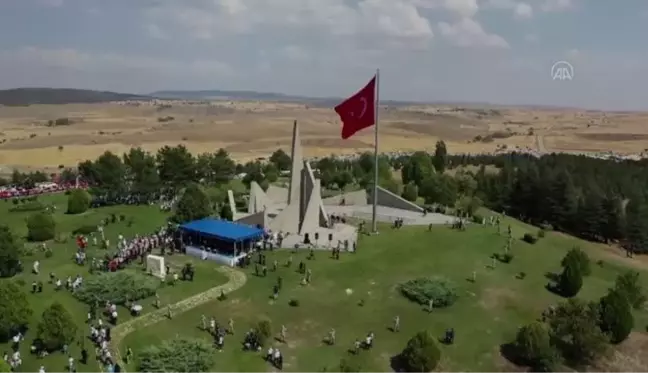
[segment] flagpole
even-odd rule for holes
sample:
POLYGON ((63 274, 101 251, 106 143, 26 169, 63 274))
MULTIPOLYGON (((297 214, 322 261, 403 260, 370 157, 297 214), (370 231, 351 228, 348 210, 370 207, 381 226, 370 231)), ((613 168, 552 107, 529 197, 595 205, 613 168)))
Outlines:
POLYGON ((380 99, 379 95, 380 79, 380 70, 376 68, 375 103, 375 110, 374 143, 374 184, 373 195, 372 218, 372 233, 378 233, 377 224, 377 212, 378 190, 378 181, 379 179, 378 174, 379 170, 378 159, 379 161, 378 152, 378 130, 379 115, 378 117, 380 99))

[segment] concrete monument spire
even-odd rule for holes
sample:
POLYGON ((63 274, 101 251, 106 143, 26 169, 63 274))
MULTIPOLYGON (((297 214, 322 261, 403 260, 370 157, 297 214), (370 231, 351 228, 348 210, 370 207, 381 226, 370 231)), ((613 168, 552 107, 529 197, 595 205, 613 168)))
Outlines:
POLYGON ((299 204, 301 191, 302 179, 303 157, 299 132, 298 123, 295 119, 293 126, 293 132, 291 148, 291 158, 292 162, 291 173, 291 177, 289 187, 287 204, 299 204))

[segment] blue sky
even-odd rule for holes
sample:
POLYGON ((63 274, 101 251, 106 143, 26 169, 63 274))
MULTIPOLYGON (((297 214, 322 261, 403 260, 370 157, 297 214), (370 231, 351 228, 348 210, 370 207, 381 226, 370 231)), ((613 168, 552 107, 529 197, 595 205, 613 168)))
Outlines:
POLYGON ((423 101, 458 101, 571 106, 606 109, 648 109, 648 0, 217 0, 5 0, 0 2, 0 88, 35 86, 83 88, 145 93, 165 89, 220 89, 266 91, 316 96, 344 96, 358 89, 381 68, 381 98, 423 101), (574 66, 574 78, 569 81, 552 81, 551 66, 562 59, 574 66))

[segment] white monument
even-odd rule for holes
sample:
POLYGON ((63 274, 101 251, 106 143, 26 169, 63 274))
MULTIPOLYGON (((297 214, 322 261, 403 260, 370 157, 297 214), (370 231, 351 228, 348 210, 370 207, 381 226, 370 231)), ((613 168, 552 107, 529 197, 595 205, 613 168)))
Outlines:
POLYGON ((164 257, 153 255, 148 255, 146 261, 146 269, 148 273, 159 278, 165 278, 166 274, 166 269, 164 257))

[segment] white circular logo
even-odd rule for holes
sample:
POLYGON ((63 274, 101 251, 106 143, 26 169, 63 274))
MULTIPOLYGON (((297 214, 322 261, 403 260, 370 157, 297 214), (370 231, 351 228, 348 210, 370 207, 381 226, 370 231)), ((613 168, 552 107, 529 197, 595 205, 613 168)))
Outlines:
POLYGON ((574 77, 574 68, 569 62, 565 61, 559 61, 554 63, 551 69, 552 80, 561 80, 559 81, 572 80, 574 77))

